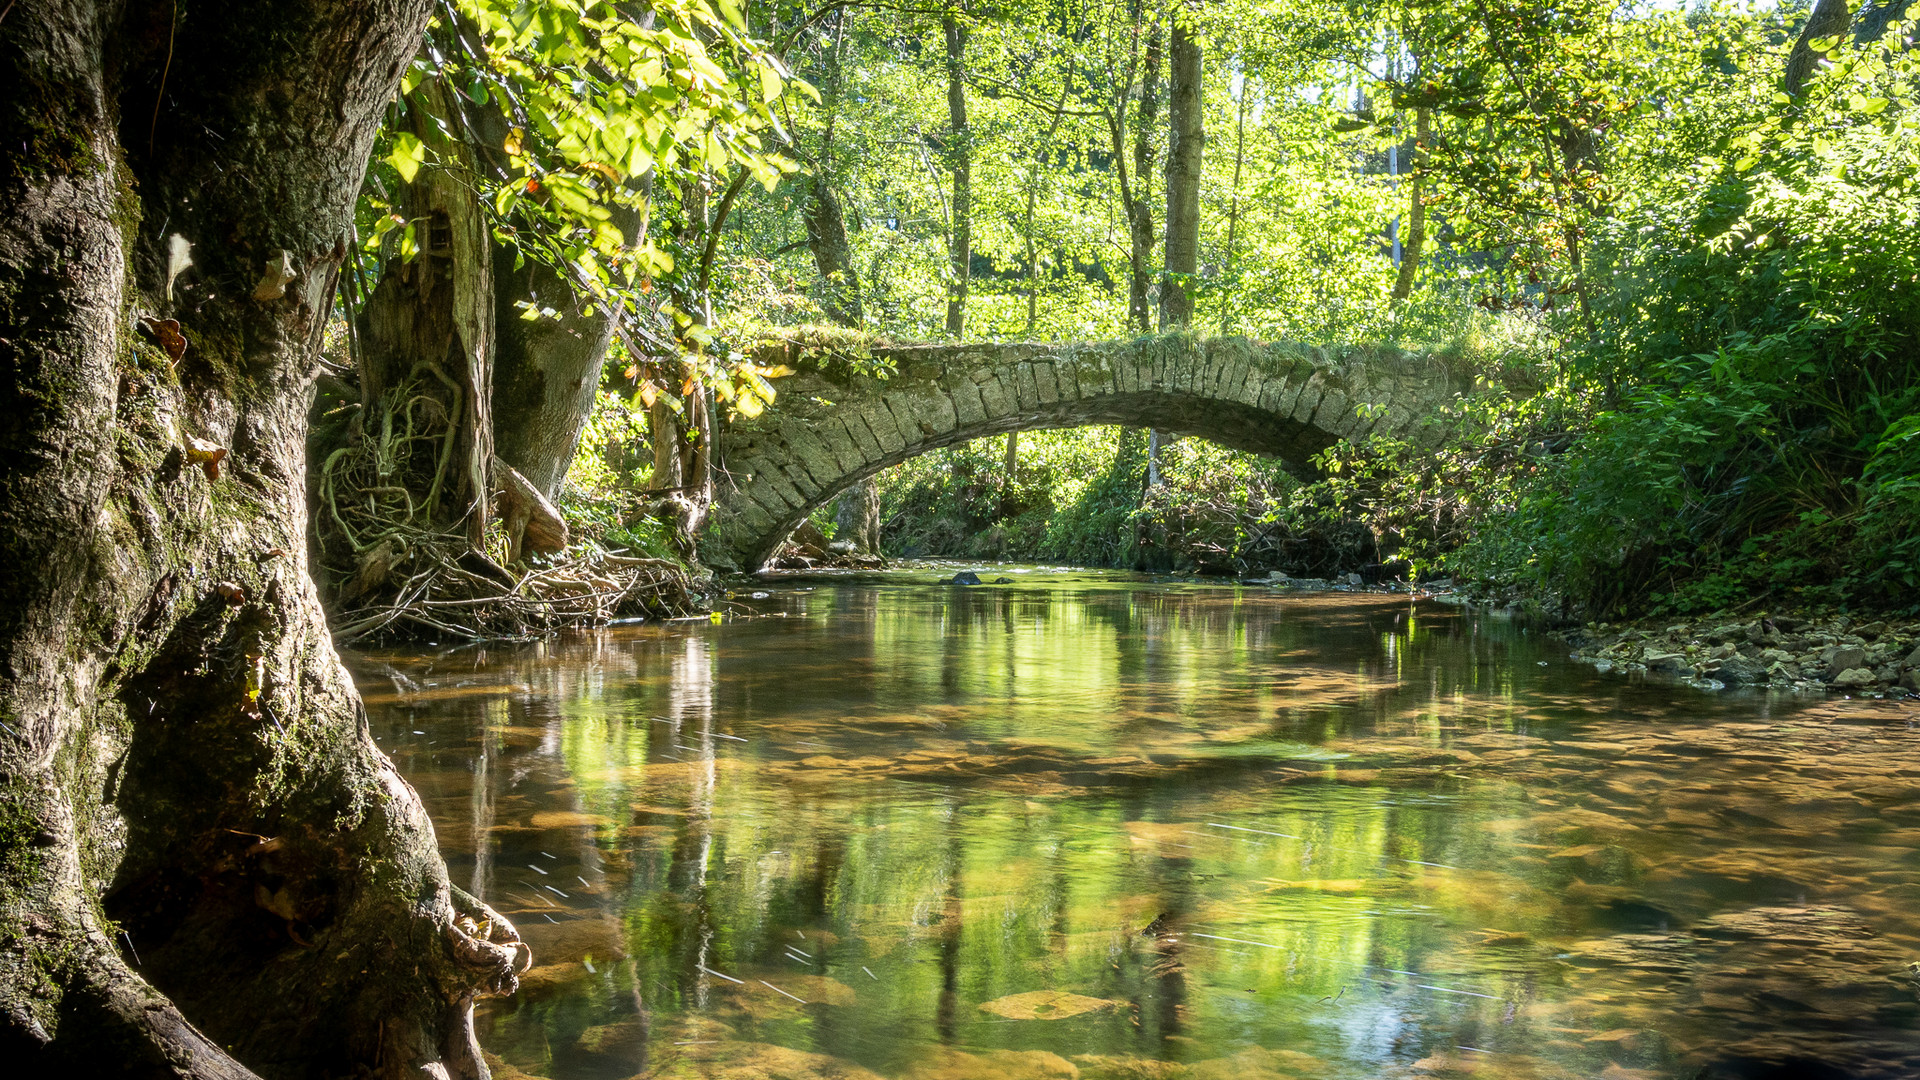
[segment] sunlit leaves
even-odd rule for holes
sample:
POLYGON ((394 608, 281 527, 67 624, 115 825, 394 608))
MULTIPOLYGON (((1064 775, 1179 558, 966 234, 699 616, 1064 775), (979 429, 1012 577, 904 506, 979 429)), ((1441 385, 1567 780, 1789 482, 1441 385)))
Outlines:
POLYGON ((529 258, 548 265, 594 307, 620 313, 623 339, 642 352, 693 361, 702 378, 725 374, 725 359, 680 348, 695 320, 663 318, 654 308, 656 278, 680 292, 695 286, 677 279, 693 270, 658 230, 659 205, 739 168, 770 189, 797 167, 760 135, 779 128, 773 112, 789 89, 804 88, 766 46, 752 37, 738 0, 673 0, 649 5, 645 13, 593 0, 462 0, 430 26, 422 53, 403 76, 402 97, 384 138, 376 169, 362 203, 369 259, 381 252, 410 257, 416 248, 414 223, 399 216, 388 183, 415 183, 423 169, 448 168, 457 183, 476 187, 498 240, 514 249, 517 266, 529 258), (436 132, 465 151, 463 161, 444 161, 417 132, 436 132), (437 80, 446 92, 423 90, 437 80))
POLYGON ((425 161, 427 152, 426 147, 418 137, 410 132, 401 131, 393 134, 391 151, 384 160, 395 169, 403 181, 411 183, 425 161))

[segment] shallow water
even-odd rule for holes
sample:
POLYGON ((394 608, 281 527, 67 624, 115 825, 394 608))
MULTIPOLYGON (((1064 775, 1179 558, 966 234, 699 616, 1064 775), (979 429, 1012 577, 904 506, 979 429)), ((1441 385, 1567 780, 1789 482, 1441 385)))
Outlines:
POLYGON ((350 655, 379 742, 426 798, 455 880, 510 916, 533 947, 537 965, 514 998, 481 1004, 482 1041, 508 1076, 953 1080, 1256 1080, 1398 1077, 1920 1076, 1920 736, 1911 707, 1698 691, 1598 674, 1517 624, 1388 594, 1300 594, 1032 569, 1008 585, 961 589, 912 583, 776 583, 732 606, 767 617, 620 627, 537 645, 350 655))

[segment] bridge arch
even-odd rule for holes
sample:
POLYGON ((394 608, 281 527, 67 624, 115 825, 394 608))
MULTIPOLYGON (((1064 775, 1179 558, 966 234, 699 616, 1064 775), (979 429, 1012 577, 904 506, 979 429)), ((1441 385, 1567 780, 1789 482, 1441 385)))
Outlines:
POLYGON ((755 418, 733 417, 718 435, 719 486, 701 549, 710 564, 757 570, 804 517, 861 479, 927 451, 1002 432, 1113 424, 1156 428, 1302 464, 1335 441, 1386 433, 1431 446, 1444 437, 1440 405, 1471 390, 1472 380, 1439 358, 1380 348, 1324 349, 1293 344, 1167 335, 1119 342, 1048 344, 993 343, 873 347, 870 355, 893 365, 889 379, 858 374, 842 353, 794 341, 770 346, 764 359, 783 361, 798 374, 777 380, 778 403, 755 418))

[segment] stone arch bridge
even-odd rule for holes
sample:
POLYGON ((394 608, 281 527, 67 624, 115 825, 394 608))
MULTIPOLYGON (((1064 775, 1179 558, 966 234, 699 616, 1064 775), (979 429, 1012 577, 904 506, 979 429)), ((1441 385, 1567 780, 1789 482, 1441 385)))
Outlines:
POLYGON ((867 353, 894 370, 882 380, 848 359, 860 346, 775 342, 759 350, 762 363, 784 363, 797 373, 777 380, 778 402, 756 418, 733 417, 718 434, 718 490, 701 549, 709 564, 753 570, 762 565, 802 519, 855 482, 929 450, 1008 431, 1114 424, 1157 428, 1300 464, 1338 440, 1385 434, 1432 446, 1445 436, 1441 405, 1472 388, 1472 375, 1439 358, 1378 348, 1329 349, 1233 338, 1198 340, 1182 334, 1115 342, 873 346, 867 353))

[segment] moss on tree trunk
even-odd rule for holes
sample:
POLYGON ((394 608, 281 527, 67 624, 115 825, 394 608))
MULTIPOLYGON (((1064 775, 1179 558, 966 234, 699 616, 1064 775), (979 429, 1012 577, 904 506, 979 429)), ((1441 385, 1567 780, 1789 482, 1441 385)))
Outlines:
POLYGON ((422 804, 373 743, 353 688, 333 651, 307 570, 303 448, 315 349, 345 250, 346 222, 379 118, 429 11, 421 0, 251 2, 127 7, 47 0, 14 8, 0 27, 0 84, 28 91, 0 96, 0 145, 23 150, 0 170, 0 563, 0 839, 0 1054, 31 1075, 483 1076, 468 1017, 474 995, 510 990, 526 954, 504 922, 450 887, 422 804))

